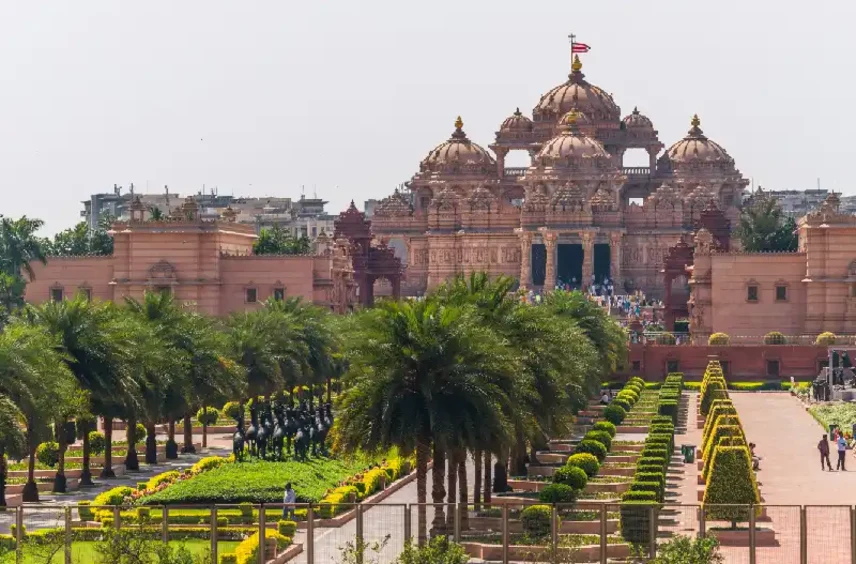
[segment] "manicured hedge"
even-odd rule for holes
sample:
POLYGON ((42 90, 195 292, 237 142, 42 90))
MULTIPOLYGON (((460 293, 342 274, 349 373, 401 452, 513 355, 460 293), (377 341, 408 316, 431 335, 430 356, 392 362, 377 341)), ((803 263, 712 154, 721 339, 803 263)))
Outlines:
POLYGON ((549 535, 551 531, 552 513, 552 508, 547 505, 534 505, 526 508, 520 513, 520 518, 524 532, 536 538, 543 537, 549 535))
POLYGON ((606 446, 597 441, 591 440, 582 440, 577 446, 574 452, 577 453, 588 453, 594 455, 601 464, 606 457, 608 452, 606 446))
POLYGON ((576 490, 580 490, 584 489, 587 483, 588 477, 586 473, 583 469, 576 466, 572 466, 566 465, 566 466, 556 469, 552 477, 554 483, 564 484, 570 486, 576 490))
POLYGON ((708 519, 734 522, 749 521, 749 509, 745 507, 717 507, 717 505, 739 505, 760 504, 760 498, 754 473, 751 466, 751 458, 748 448, 744 446, 717 446, 714 452, 705 490, 703 503, 706 508, 708 519))
POLYGON ((628 494, 651 494, 651 492, 625 492, 620 507, 620 524, 621 534, 628 543, 647 546, 651 538, 651 521, 652 515, 656 520, 656 512, 659 506, 656 500, 632 500, 628 494))
POLYGON ((640 491, 655 493, 655 500, 659 502, 663 502, 663 490, 659 482, 653 481, 633 481, 630 485, 630 491, 638 492, 640 491))
POLYGON ((592 477, 596 475, 600 467, 600 463, 597 457, 590 453, 581 452, 573 454, 567 459, 566 464, 568 466, 575 466, 580 468, 585 472, 588 477, 592 477))
POLYGON ((604 431, 597 431, 594 430, 587 432, 583 439, 585 441, 594 441, 599 442, 604 445, 604 446, 608 452, 611 448, 612 438, 608 432, 604 431))
POLYGON ((658 408, 658 414, 671 417, 674 422, 677 423, 678 407, 678 402, 674 400, 666 400, 660 402, 658 408))
POLYGON ((576 500, 578 493, 574 488, 565 484, 552 483, 545 486, 539 493, 539 499, 541 502, 554 504, 563 503, 572 503, 576 500))
POLYGON ((616 426, 608 421, 598 421, 592 426, 592 430, 597 431, 604 431, 609 433, 610 437, 614 438, 617 431, 616 426))
POLYGON ((626 417, 627 413, 627 410, 617 405, 613 402, 603 410, 603 417, 609 422, 617 426, 621 424, 626 417))

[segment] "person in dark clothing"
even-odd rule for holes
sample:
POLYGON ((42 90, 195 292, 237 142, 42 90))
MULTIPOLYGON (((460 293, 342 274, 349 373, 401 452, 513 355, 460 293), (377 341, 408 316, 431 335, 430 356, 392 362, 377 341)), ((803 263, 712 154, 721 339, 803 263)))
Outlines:
POLYGON ((829 471, 832 471, 831 464, 829 457, 830 452, 828 440, 826 434, 824 434, 821 440, 818 444, 817 447, 820 453, 821 464, 821 468, 823 471, 824 460, 826 464, 829 471))

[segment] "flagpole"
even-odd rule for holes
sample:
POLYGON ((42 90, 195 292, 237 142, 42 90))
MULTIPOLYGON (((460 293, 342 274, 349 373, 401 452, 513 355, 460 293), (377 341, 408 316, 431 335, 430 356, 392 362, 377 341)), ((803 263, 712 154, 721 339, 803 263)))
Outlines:
POLYGON ((569 33, 570 45, 570 63, 572 66, 573 62, 573 59, 574 55, 573 48, 575 41, 575 34, 571 33, 570 35, 569 33))

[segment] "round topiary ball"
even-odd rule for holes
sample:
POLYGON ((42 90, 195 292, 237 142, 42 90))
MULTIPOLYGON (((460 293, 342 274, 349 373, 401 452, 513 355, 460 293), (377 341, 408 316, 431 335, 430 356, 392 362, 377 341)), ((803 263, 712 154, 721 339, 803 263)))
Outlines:
POLYGON ((528 535, 535 537, 543 537, 549 535, 551 532, 552 508, 546 505, 533 505, 524 509, 521 513, 520 517, 523 529, 528 535))
POLYGON ((565 503, 572 503, 576 501, 577 493, 572 487, 564 484, 553 483, 546 486, 539 492, 539 501, 546 503, 556 504, 565 503))
POLYGON ((571 466, 580 468, 586 473, 587 477, 592 477, 596 475, 600 467, 600 463, 595 455, 588 453, 577 453, 570 456, 566 462, 566 466, 571 466))
POLYGON ((106 440, 104 434, 97 431, 93 431, 88 434, 88 437, 91 454, 95 455, 99 455, 105 451, 106 447, 106 440))
POLYGON ((605 431, 601 431, 591 430, 584 436, 583 440, 591 440, 596 441, 602 443, 606 447, 607 451, 611 448, 612 437, 609 433, 605 431))
POLYGON ((656 343, 659 345, 676 345, 676 339, 673 334, 668 332, 660 333, 656 336, 656 343))
POLYGON ((588 453, 594 455, 601 464, 606 457, 608 450, 604 444, 600 442, 592 440, 582 440, 577 446, 574 452, 577 453, 588 453))
POLYGON ((608 421, 598 421, 593 425, 592 430, 599 431, 604 431, 609 433, 610 437, 614 438, 616 434, 616 426, 612 423, 608 421))
POLYGON ((59 446, 57 442, 53 441, 49 441, 39 444, 36 450, 36 458, 42 465, 53 467, 59 462, 59 446))
POLYGON ((781 332, 773 332, 767 333, 764 337, 764 344, 769 345, 781 345, 786 344, 786 338, 781 332))
POLYGON ((136 434, 135 438, 137 445, 145 441, 147 433, 145 426, 141 423, 137 423, 135 428, 136 430, 136 434))
POLYGON ((609 422, 617 426, 621 424, 627 415, 627 410, 613 402, 603 410, 603 417, 609 422))
POLYGON ((719 332, 711 335, 708 340, 708 346, 726 346, 730 345, 730 337, 724 333, 719 332))
POLYGON ((626 412, 629 411, 632 405, 628 398, 624 397, 615 397, 610 404, 610 406, 620 407, 622 409, 626 412))
POLYGON ((557 469, 553 475, 553 482, 559 484, 564 484, 570 486, 578 491, 584 489, 588 481, 588 477, 586 473, 583 469, 576 466, 569 466, 567 465, 557 469))
POLYGON ((223 407, 222 412, 225 417, 237 421, 241 414, 241 404, 235 401, 231 401, 226 403, 223 407))
POLYGON ((815 345, 822 346, 830 346, 836 344, 836 340, 837 338, 835 334, 830 332, 823 332, 816 337, 815 345))
POLYGON ((198 422, 202 425, 211 426, 215 425, 219 417, 219 413, 216 408, 210 407, 200 408, 197 412, 196 417, 198 422))

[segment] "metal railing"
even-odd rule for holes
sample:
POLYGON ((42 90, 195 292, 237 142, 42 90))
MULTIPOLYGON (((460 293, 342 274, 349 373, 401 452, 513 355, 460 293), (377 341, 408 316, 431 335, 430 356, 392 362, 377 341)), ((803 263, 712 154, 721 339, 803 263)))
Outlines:
POLYGON ((357 561, 393 563, 408 543, 420 543, 430 536, 445 535, 462 544, 471 558, 491 562, 605 562, 626 559, 642 563, 654 558, 665 544, 678 537, 716 536, 725 562, 773 563, 777 564, 827 562, 856 564, 856 508, 852 506, 711 506, 676 504, 630 505, 584 498, 573 504, 543 505, 519 492, 494 498, 492 503, 442 504, 300 504, 287 508, 282 505, 150 506, 138 508, 30 505, 0 512, 0 547, 13 552, 15 557, 1 562, 36 562, 39 553, 53 550, 54 561, 74 564, 92 561, 92 544, 104 540, 104 529, 135 531, 155 541, 176 545, 195 543, 195 550, 209 550, 214 562, 235 550, 237 543, 253 534, 279 530, 291 535, 290 542, 259 550, 259 562, 329 563, 342 561, 345 551, 357 556, 357 561), (285 509, 296 525, 280 523, 285 509))

